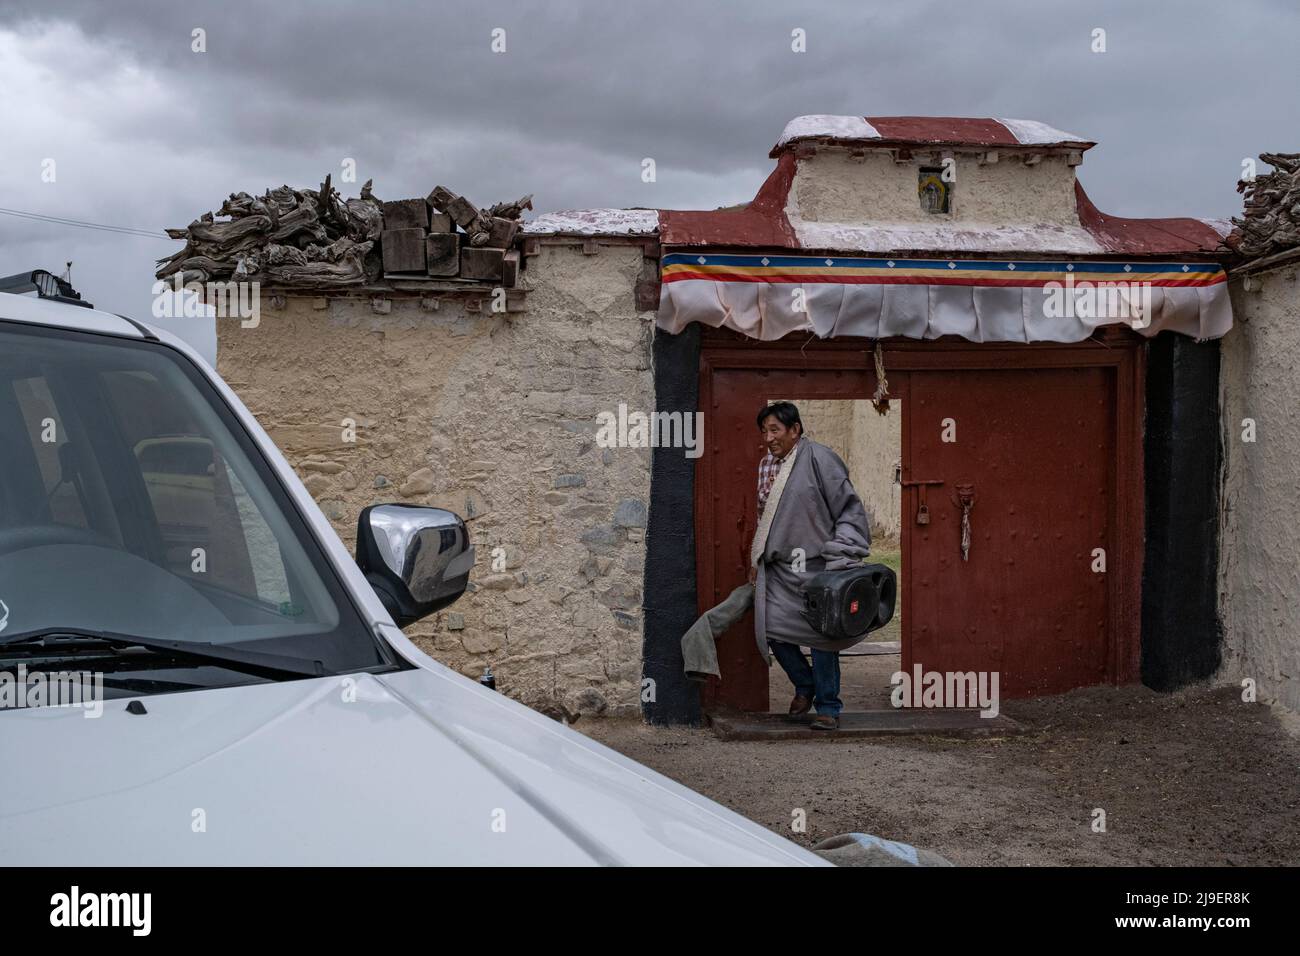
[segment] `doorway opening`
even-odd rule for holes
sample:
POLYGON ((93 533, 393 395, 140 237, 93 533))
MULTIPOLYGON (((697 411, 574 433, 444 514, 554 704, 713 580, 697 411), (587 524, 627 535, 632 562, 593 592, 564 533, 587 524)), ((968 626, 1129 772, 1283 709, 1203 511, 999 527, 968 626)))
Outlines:
MULTIPOLYGON (((890 399, 882 415, 869 399, 802 398, 796 395, 771 400, 793 402, 799 409, 806 437, 832 449, 846 463, 851 481, 869 516, 871 543, 870 563, 884 564, 897 574, 900 595, 904 588, 902 546, 902 400, 890 399)), ((846 712, 881 709, 890 706, 891 676, 900 669, 903 632, 902 604, 898 601, 892 621, 884 628, 870 633, 864 641, 840 653, 841 679, 840 696, 846 712)), ((769 672, 769 710, 773 713, 785 713, 793 692, 784 670, 774 663, 769 672)), ((801 648, 807 659, 809 648, 801 648)))
MULTIPOLYGON (((892 672, 998 674, 1002 699, 1058 693, 1078 687, 1136 681, 1139 673, 1143 508, 1142 481, 1143 343, 1135 333, 1123 332, 1074 344, 978 344, 950 341, 885 341, 883 351, 892 416, 897 411, 902 440, 898 624, 902 637, 902 660, 872 685, 882 693, 892 672)), ((869 343, 856 340, 758 343, 718 333, 704 338, 700 354, 699 407, 708 411, 712 437, 695 467, 694 498, 697 615, 718 604, 746 579, 749 543, 756 523, 756 469, 763 450, 755 431, 756 408, 787 397, 798 405, 811 433, 827 440, 835 416, 820 424, 817 402, 868 403, 878 389, 869 343)), ((700 689, 701 708, 767 714, 791 700, 783 671, 777 698, 770 670, 754 644, 752 613, 716 643, 721 677, 700 689)))

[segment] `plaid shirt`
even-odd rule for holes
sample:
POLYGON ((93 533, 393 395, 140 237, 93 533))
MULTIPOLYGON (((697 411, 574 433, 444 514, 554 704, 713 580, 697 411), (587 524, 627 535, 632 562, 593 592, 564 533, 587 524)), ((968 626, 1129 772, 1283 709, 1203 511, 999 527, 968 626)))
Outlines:
POLYGON ((772 488, 785 459, 777 459, 770 451, 765 454, 759 465, 758 490, 758 518, 761 519, 772 488))

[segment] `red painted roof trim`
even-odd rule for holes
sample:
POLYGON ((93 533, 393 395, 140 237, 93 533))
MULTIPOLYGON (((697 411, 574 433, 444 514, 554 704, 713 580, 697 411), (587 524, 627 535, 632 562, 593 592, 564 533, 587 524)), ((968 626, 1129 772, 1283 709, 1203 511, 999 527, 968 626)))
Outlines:
POLYGON ((882 139, 920 143, 945 143, 996 146, 1021 146, 1015 136, 1002 124, 990 118, 902 116, 898 117, 865 117, 867 121, 880 133, 882 139))
POLYGON ((1058 142, 1022 143, 1005 124, 993 118, 908 116, 862 117, 880 134, 878 138, 850 138, 834 136, 800 136, 773 147, 769 154, 773 159, 798 147, 801 143, 818 142, 841 145, 852 145, 870 149, 942 146, 1016 149, 1028 152, 1055 149, 1074 149, 1085 151, 1096 145, 1094 141, 1079 139, 1063 139, 1058 142))
POLYGON ((791 151, 778 158, 777 166, 760 188, 754 199, 742 210, 695 211, 659 210, 659 235, 661 244, 715 246, 731 245, 761 247, 800 248, 793 229, 785 213, 787 197, 795 175, 796 159, 791 151))
POLYGON ((1075 188, 1076 204, 1081 225, 1097 238, 1107 251, 1115 254, 1156 255, 1223 252, 1219 233, 1205 222, 1190 218, 1157 218, 1143 219, 1112 216, 1101 212, 1089 199, 1081 184, 1076 179, 1075 188))

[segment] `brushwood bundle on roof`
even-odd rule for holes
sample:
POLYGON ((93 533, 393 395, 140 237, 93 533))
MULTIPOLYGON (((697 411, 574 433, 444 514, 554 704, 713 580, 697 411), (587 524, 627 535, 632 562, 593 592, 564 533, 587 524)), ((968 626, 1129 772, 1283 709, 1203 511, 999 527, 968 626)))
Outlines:
POLYGON ((1241 255, 1252 259, 1281 253, 1300 247, 1300 153, 1262 153, 1259 159, 1274 167, 1274 172, 1238 182, 1237 190, 1244 194, 1244 212, 1242 218, 1233 217, 1234 231, 1225 243, 1241 255))
POLYGON ((482 210, 440 185, 426 198, 382 202, 374 196, 368 180, 357 198, 342 199, 327 176, 319 189, 298 190, 285 185, 255 197, 245 192, 231 194, 214 216, 210 211, 183 229, 167 229, 169 237, 186 241, 184 249, 158 262, 157 279, 179 276, 182 283, 237 280, 308 289, 367 285, 385 279, 516 284, 518 254, 510 250, 518 232, 523 209, 531 209, 531 195, 482 210))
POLYGON ((158 263, 157 277, 164 280, 181 272, 183 282, 251 279, 273 284, 327 286, 360 283, 379 274, 379 263, 375 248, 383 227, 382 205, 372 194, 369 180, 358 198, 342 200, 327 176, 320 189, 297 190, 285 185, 255 197, 243 192, 231 194, 215 215, 209 211, 185 228, 166 230, 172 238, 185 240, 185 248, 158 263))

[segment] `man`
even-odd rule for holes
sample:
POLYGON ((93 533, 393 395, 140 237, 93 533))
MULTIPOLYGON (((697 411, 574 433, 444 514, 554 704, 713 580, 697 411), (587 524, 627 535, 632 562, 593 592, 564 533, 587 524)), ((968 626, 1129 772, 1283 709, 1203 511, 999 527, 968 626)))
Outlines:
POLYGON ((841 709, 839 652, 862 639, 830 640, 812 628, 803 615, 802 584, 819 571, 853 567, 870 553, 867 514, 850 482, 844 463, 831 449, 804 437, 798 408, 788 401, 763 406, 756 419, 767 452, 758 468, 758 521, 749 552, 749 583, 739 586, 723 603, 705 613, 682 639, 687 675, 697 679, 709 674, 717 675, 715 640, 752 605, 755 609, 755 635, 761 655, 769 661, 774 655, 793 683, 796 692, 788 711, 798 716, 816 708, 813 729, 836 730, 841 709), (812 667, 804 658, 799 646, 812 648, 812 667))

